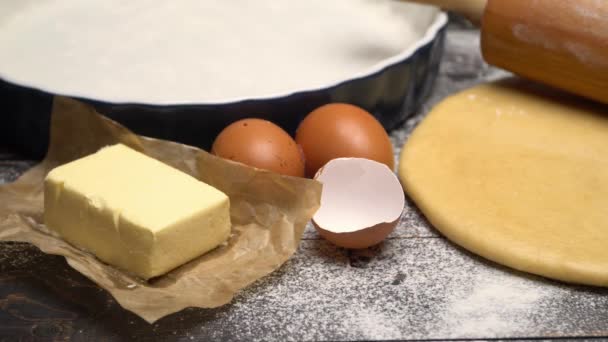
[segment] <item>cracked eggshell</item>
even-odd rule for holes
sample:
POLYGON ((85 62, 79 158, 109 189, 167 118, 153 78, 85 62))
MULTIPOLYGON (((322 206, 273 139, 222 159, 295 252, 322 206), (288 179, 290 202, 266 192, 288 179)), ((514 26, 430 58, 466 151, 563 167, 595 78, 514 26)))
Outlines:
POLYGON ((372 160, 361 158, 339 158, 330 161, 318 171, 314 178, 323 184, 320 207, 312 219, 313 225, 322 237, 340 247, 355 249, 370 247, 383 241, 394 229, 402 213, 405 203, 405 198, 401 184, 393 171, 383 164, 372 160))

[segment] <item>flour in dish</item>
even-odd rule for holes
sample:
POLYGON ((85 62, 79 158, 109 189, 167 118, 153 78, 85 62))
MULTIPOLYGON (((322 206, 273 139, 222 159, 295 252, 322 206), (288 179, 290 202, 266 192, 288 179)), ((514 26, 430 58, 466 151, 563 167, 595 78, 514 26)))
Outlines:
POLYGON ((29 0, 20 2, 6 1, 0 3, 0 78, 62 94, 79 95, 117 102, 171 103, 206 102, 222 102, 243 98, 283 95, 298 90, 322 87, 376 68, 387 59, 398 55, 424 36, 437 14, 434 8, 386 0, 333 0, 281 1, 265 0, 253 1, 189 0, 152 3, 142 0, 125 1, 115 0, 99 1, 29 0))

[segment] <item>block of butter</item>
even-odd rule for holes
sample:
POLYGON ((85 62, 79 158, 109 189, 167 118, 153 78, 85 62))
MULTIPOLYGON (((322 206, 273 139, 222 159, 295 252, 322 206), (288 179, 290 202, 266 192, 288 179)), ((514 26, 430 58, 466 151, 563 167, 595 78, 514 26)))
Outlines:
POLYGON ((222 192, 176 169, 121 144, 103 148, 96 153, 55 168, 46 176, 44 194, 44 221, 47 227, 56 232, 69 243, 91 252, 103 261, 145 279, 161 275, 213 249, 226 240, 230 233, 229 198, 222 192))

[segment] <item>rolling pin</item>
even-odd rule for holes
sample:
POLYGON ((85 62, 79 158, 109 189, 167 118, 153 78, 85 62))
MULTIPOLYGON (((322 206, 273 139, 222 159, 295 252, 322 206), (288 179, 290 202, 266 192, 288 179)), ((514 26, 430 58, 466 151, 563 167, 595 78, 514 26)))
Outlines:
POLYGON ((463 15, 481 27, 481 48, 483 57, 488 63, 512 72, 523 77, 553 86, 572 93, 608 104, 608 0, 405 0, 408 1, 434 5, 463 15))

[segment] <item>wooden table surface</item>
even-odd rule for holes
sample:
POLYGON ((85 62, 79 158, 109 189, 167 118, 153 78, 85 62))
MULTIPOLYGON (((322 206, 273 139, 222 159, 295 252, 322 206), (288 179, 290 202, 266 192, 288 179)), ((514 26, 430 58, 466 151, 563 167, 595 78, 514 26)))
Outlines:
MULTIPOLYGON (((608 335, 608 289, 569 285, 514 271, 480 258, 447 241, 427 223, 412 204, 408 204, 398 227, 383 245, 362 251, 352 252, 335 247, 321 239, 312 228, 308 227, 299 250, 283 267, 240 293, 231 304, 214 310, 188 309, 162 319, 151 325, 121 307, 104 291, 68 266, 62 257, 46 255, 29 245, 20 243, 0 243, 0 341, 73 340, 77 341, 102 340, 223 340, 255 340, 260 341, 313 340, 499 339, 597 338, 608 335)), ((452 24, 449 30, 446 51, 439 79, 433 95, 417 115, 391 134, 397 153, 411 131, 429 109, 447 94, 483 81, 498 78, 506 74, 484 64, 478 52, 478 31, 461 24, 452 24)), ((10 182, 34 163, 0 147, 0 183, 10 182)))

